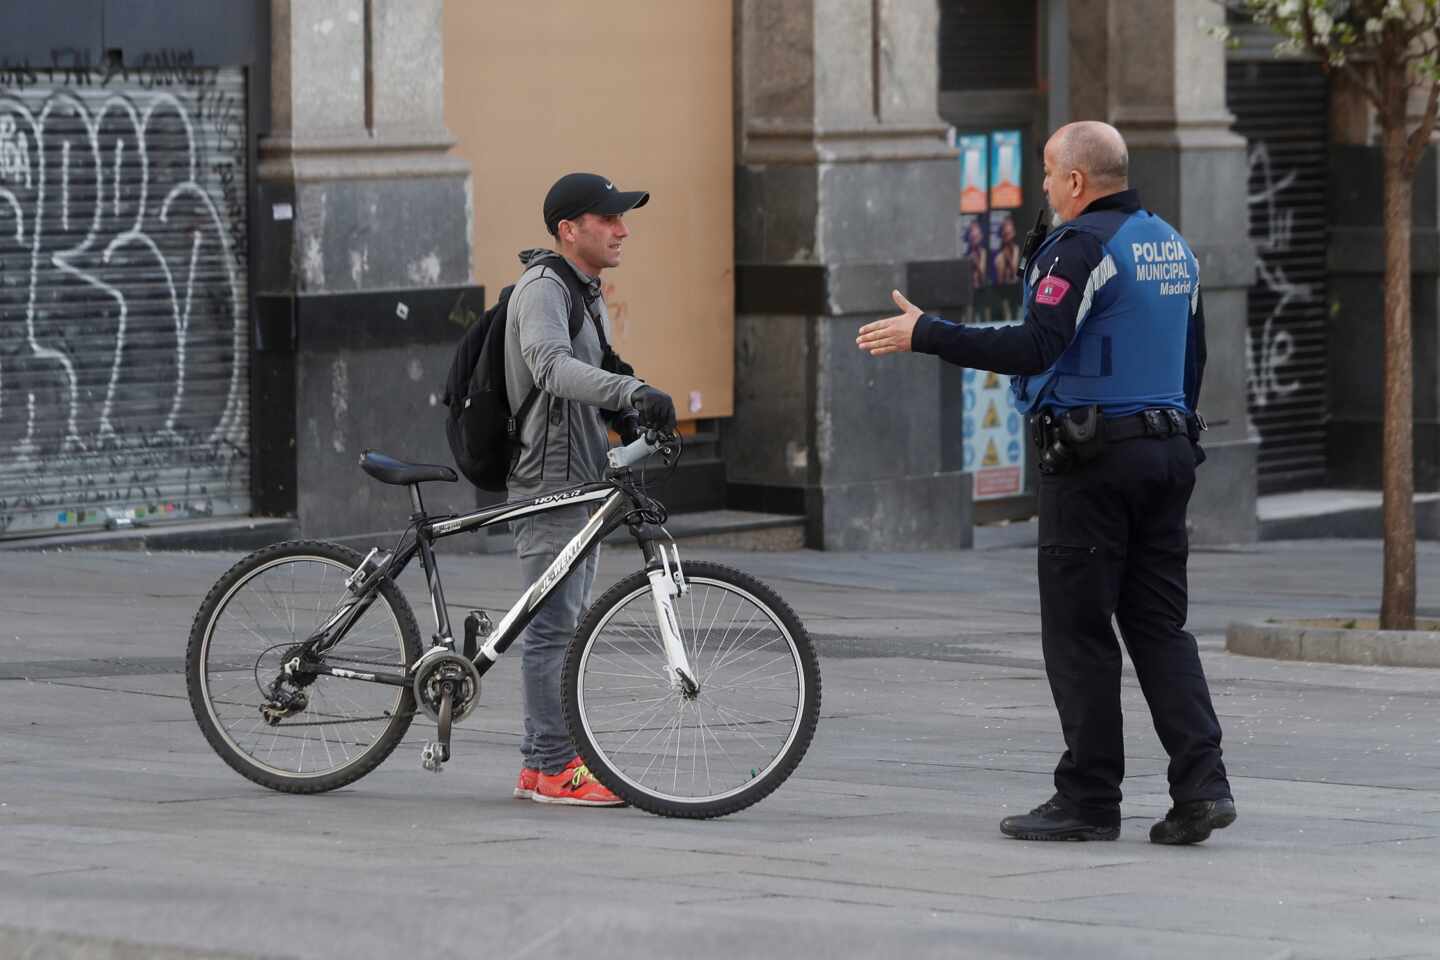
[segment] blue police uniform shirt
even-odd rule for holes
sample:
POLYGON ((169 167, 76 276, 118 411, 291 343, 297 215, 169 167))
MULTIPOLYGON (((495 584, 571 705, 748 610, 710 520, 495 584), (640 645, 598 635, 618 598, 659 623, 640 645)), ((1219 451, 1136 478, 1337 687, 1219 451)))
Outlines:
POLYGON ((1141 207, 1136 191, 1128 190, 1095 200, 1082 214, 1054 230, 1027 261, 1024 279, 1024 322, 1017 326, 988 328, 949 323, 936 315, 922 315, 912 336, 912 349, 962 365, 1011 375, 1018 408, 1027 412, 1043 406, 1064 409, 1098 403, 1104 415, 1114 417, 1158 407, 1195 412, 1205 359, 1204 317, 1197 260, 1176 229, 1141 207))

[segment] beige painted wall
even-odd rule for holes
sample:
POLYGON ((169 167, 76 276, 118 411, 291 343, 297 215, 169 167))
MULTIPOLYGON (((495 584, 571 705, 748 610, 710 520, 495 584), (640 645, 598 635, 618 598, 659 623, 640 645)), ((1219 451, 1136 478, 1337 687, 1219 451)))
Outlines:
POLYGON ((517 250, 551 243, 541 213, 544 194, 559 175, 576 170, 603 174, 625 190, 650 190, 651 202, 625 217, 632 231, 620 266, 604 274, 617 349, 646 380, 673 394, 681 419, 731 415, 733 383, 733 200, 731 0, 631 0, 599 5, 590 0, 446 0, 444 19, 445 122, 459 142, 456 152, 472 164, 474 278, 486 286, 488 302, 518 276, 517 250))

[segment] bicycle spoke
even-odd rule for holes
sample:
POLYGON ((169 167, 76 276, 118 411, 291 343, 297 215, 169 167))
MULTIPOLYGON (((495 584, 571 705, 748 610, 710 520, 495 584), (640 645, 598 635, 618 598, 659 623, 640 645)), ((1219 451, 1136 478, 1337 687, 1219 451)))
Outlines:
POLYGON ((636 729, 627 740, 616 748, 616 753, 623 753, 629 745, 635 738, 647 728, 648 721, 652 718, 660 714, 665 708, 666 704, 662 702, 660 705, 651 710, 646 718, 646 722, 637 727, 636 729))
POLYGON ((610 649, 614 650, 628 659, 649 676, 655 677, 658 681, 664 679, 663 673, 654 672, 641 661, 628 653, 611 644, 610 649))
POLYGON ((716 657, 712 660, 709 670, 713 672, 724 665, 734 651, 749 640, 759 636, 764 632, 768 624, 762 624, 749 634, 744 634, 754 619, 752 615, 751 620, 737 632, 735 638, 722 648, 718 649, 716 657))
POLYGON ((580 667, 581 717, 591 744, 597 748, 606 768, 655 796, 699 802, 748 790, 757 777, 772 769, 792 741, 801 721, 801 665, 786 629, 769 609, 726 583, 692 575, 688 602, 673 604, 679 618, 680 638, 693 665, 700 669, 698 692, 688 698, 637 660, 637 652, 659 648, 657 616, 645 589, 621 597, 594 629, 580 667), (645 681, 667 684, 662 690, 645 681))
MULTIPOLYGON (((257 766, 283 776, 316 777, 349 767, 370 750, 400 717, 397 707, 404 692, 396 687, 320 674, 311 677, 303 687, 283 687, 303 693, 308 702, 272 727, 257 715, 271 695, 267 690, 281 675, 280 657, 292 644, 305 639, 343 604, 346 595, 336 587, 352 568, 321 556, 301 555, 289 558, 282 556, 239 580, 210 618, 201 671, 206 680, 208 708, 220 735, 257 766)), ((324 657, 337 663, 358 662, 367 666, 403 670, 407 657, 402 633, 388 600, 378 598, 324 657)))
POLYGON ((673 698, 668 695, 663 697, 653 698, 646 701, 631 701, 625 705, 629 706, 638 703, 645 703, 640 708, 617 717, 611 718, 607 721, 610 726, 606 732, 619 732, 623 731, 627 722, 643 714, 648 714, 652 715, 662 709, 664 704, 673 698), (649 705, 659 702, 662 706, 658 708, 649 705))
MULTIPOLYGON (((730 678, 727 682, 732 686, 760 671, 769 668, 775 664, 788 661, 793 662, 793 658, 787 653, 776 657, 767 662, 750 668, 743 673, 730 678)), ((752 654, 746 654, 734 662, 745 659, 752 654)), ((751 652, 758 652, 762 647, 751 652)))

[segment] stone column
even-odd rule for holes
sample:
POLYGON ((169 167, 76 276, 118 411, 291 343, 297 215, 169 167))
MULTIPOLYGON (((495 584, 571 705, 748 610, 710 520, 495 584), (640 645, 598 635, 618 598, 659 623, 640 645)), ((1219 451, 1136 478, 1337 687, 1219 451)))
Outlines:
POLYGON ((293 240, 284 246, 289 257, 266 256, 265 287, 314 293, 467 282, 469 274, 468 164, 447 154, 455 141, 443 125, 442 0, 272 0, 272 129, 260 142, 259 180, 268 205, 261 220, 285 224, 273 205, 291 197, 293 240))
MULTIPOLYGON (((1244 542, 1256 539, 1256 465, 1259 442, 1247 415, 1245 345, 1247 292, 1254 275, 1255 256, 1248 238, 1246 141, 1229 129, 1234 121, 1225 104, 1225 47, 1198 27, 1199 20, 1216 18, 1212 0, 1179 0, 1162 4, 1146 0, 1109 0, 1106 44, 1109 50, 1107 79, 1109 120, 1124 134, 1130 151, 1131 180, 1146 206, 1179 228, 1198 256, 1207 327, 1208 361, 1199 405, 1212 426, 1202 441, 1209 458, 1199 471, 1190 513, 1193 542, 1244 542)), ((1088 50, 1074 51, 1071 62, 1092 57, 1088 50)))
POLYGON ((972 541, 969 475, 945 469, 941 447, 962 432, 958 396, 945 405, 940 362, 910 355, 873 359, 853 344, 861 324, 894 312, 888 293, 897 287, 926 309, 949 310, 969 301, 969 264, 958 259, 958 163, 936 112, 938 6, 901 0, 735 0, 737 304, 735 416, 727 423, 724 448, 734 504, 806 513, 808 545, 826 549, 911 549, 968 546, 972 541))
MULTIPOLYGON (((444 408, 437 405, 453 346, 463 328, 447 322, 447 314, 479 311, 478 295, 459 303, 456 288, 470 283, 470 168, 448 152, 454 142, 443 121, 442 0, 271 0, 271 129, 259 139, 257 224, 258 347, 256 428, 259 499, 275 512, 296 512, 303 533, 334 536, 393 527, 408 509, 402 488, 382 488, 354 466, 361 449, 375 447, 405 459, 450 463, 443 436, 444 408)), ((436 489, 467 505, 475 499, 468 487, 436 489)))

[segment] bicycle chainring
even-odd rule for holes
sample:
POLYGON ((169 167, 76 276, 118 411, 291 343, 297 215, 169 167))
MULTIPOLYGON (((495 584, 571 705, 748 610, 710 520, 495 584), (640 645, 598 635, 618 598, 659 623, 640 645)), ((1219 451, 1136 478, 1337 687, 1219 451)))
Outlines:
POLYGON ((452 681, 451 722, 457 722, 469 715, 478 703, 481 685, 479 672, 473 663, 456 653, 444 653, 424 659, 417 668, 413 681, 413 689, 418 709, 438 724, 444 681, 452 681))

